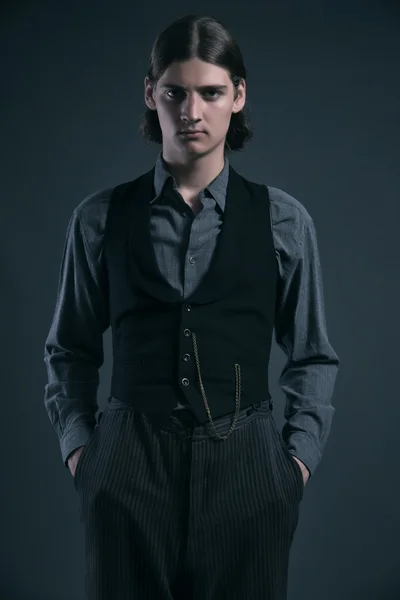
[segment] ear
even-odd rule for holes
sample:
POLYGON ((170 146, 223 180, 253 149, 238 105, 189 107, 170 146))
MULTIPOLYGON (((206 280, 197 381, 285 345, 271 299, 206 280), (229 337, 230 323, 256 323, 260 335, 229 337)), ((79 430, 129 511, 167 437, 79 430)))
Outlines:
POLYGON ((235 90, 236 96, 232 110, 233 113, 237 113, 241 111, 243 108, 245 104, 246 100, 246 83, 243 79, 235 90))
POLYGON ((156 110, 156 105, 154 99, 154 90, 153 85, 150 81, 148 77, 145 77, 144 84, 144 92, 145 102, 148 108, 152 110, 156 110))

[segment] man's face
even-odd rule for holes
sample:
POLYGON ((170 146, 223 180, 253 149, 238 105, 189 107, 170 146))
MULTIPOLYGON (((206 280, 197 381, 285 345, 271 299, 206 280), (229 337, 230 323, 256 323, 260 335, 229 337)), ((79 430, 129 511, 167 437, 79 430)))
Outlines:
POLYGON ((153 88, 146 77, 145 82, 145 100, 148 107, 157 111, 162 133, 164 155, 183 158, 208 154, 218 147, 224 147, 232 113, 240 112, 245 103, 245 81, 239 87, 235 98, 235 90, 227 70, 196 58, 188 61, 172 63, 153 88), (199 132, 192 135, 184 132, 184 129, 199 132))

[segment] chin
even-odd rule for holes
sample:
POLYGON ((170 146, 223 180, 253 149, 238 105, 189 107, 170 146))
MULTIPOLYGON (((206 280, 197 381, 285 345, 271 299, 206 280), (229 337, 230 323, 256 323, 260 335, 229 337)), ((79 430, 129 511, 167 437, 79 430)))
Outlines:
POLYGON ((192 159, 199 159, 206 156, 211 155, 214 149, 212 148, 206 148, 202 147, 204 148, 198 148, 188 149, 187 153, 186 155, 192 159))
POLYGON ((204 155, 210 153, 211 148, 203 143, 195 142, 194 141, 187 144, 181 145, 181 151, 188 156, 199 156, 204 155))

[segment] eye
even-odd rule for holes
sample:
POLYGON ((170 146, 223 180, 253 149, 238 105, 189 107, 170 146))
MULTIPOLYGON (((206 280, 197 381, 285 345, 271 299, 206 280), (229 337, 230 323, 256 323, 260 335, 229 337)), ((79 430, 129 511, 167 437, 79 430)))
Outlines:
POLYGON ((174 97, 180 96, 178 95, 183 93, 178 90, 170 89, 171 90, 167 90, 166 93, 167 97, 172 98, 176 98, 174 97))
POLYGON ((214 100, 215 99, 216 99, 223 94, 222 93, 220 90, 208 90, 204 92, 205 96, 210 98, 214 100))
MULTIPOLYGON (((222 94, 223 93, 219 90, 209 89, 211 90, 207 90, 203 91, 203 96, 204 96, 209 99, 214 100, 218 99, 222 94)), ((183 97, 184 96, 184 92, 180 90, 174 89, 170 89, 165 91, 165 93, 168 98, 173 99, 178 99, 183 97)))

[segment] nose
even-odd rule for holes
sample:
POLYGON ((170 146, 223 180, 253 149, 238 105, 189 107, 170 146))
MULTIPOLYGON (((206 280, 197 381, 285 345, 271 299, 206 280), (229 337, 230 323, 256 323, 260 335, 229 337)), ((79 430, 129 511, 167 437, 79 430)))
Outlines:
POLYGON ((194 94, 188 94, 181 104, 181 117, 184 122, 188 122, 188 121, 196 123, 200 120, 200 99, 194 94))

